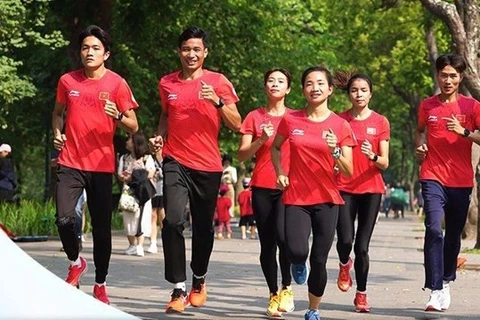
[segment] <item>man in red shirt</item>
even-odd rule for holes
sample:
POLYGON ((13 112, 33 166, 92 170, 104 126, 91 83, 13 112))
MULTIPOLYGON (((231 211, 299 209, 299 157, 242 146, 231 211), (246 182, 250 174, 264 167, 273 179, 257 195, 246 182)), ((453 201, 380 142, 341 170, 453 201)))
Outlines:
POLYGON ((213 219, 217 196, 223 169, 218 144, 218 136, 222 119, 231 130, 238 131, 241 124, 241 118, 235 104, 238 98, 230 81, 223 75, 203 68, 203 63, 208 54, 207 32, 197 27, 192 27, 185 30, 180 36, 178 42, 178 54, 182 66, 182 70, 166 75, 160 80, 159 87, 162 109, 158 130, 159 135, 152 140, 153 150, 159 150, 163 145, 164 195, 166 216, 163 223, 162 235, 165 263, 165 279, 175 285, 171 298, 166 310, 167 314, 183 312, 186 305, 190 304, 196 307, 202 306, 206 300, 205 276, 213 246, 214 236, 213 219), (191 266, 193 273, 192 289, 187 298, 186 289, 186 264, 184 231, 184 214, 186 203, 190 203, 192 219, 192 257, 191 266))
POLYGON ((56 222, 65 253, 71 262, 66 282, 78 287, 81 277, 87 270, 87 261, 79 255, 79 246, 75 227, 76 217, 75 206, 85 187, 92 226, 94 252, 95 276, 94 297, 105 303, 110 303, 105 288, 105 284, 111 253, 111 226, 112 202, 106 200, 111 199, 112 189, 112 175, 115 170, 115 155, 113 145, 113 139, 117 124, 131 134, 138 130, 137 118, 134 111, 138 106, 126 81, 118 75, 105 67, 105 62, 110 56, 111 37, 98 26, 90 26, 79 34, 80 57, 84 68, 63 75, 58 82, 55 108, 52 115, 53 142, 56 149, 60 151, 58 159, 56 196, 57 216, 56 222))
POLYGON ((439 57, 436 61, 437 78, 441 93, 421 101, 418 112, 418 123, 415 135, 417 157, 421 161, 420 178, 426 218, 425 223, 424 262, 426 279, 424 287, 432 290, 429 301, 426 306, 426 311, 439 311, 448 309, 451 300, 450 295, 449 283, 456 279, 457 258, 459 253, 461 242, 461 235, 466 221, 474 177, 471 161, 471 154, 472 142, 480 144, 480 134, 472 132, 480 127, 480 104, 477 100, 458 94, 458 89, 467 65, 461 56, 453 54, 446 54, 439 57), (442 230, 442 221, 443 215, 445 220, 445 236, 442 230), (423 134, 426 130, 426 142, 423 134))

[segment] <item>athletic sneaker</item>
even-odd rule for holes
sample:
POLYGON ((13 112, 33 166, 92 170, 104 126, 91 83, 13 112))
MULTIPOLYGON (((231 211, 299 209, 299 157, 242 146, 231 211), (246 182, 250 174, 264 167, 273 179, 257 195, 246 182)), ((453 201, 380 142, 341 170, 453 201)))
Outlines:
POLYGON ((136 255, 137 253, 137 247, 135 245, 131 245, 123 252, 127 255, 136 255))
POLYGON ((144 250, 142 245, 138 245, 137 247, 136 245, 136 253, 134 253, 138 256, 142 256, 141 257, 145 256, 144 250))
POLYGON ((188 305, 189 304, 187 296, 187 293, 181 289, 174 289, 171 295, 171 300, 168 304, 166 308, 166 313, 182 313, 188 305))
POLYGON ((301 285, 306 283, 308 279, 309 274, 309 270, 308 266, 306 262, 305 262, 301 264, 292 264, 291 267, 292 276, 297 284, 301 285))
POLYGON ((148 253, 150 253, 154 254, 158 252, 158 248, 156 244, 154 243, 150 244, 150 245, 147 250, 148 253))
POLYGON ((205 278, 198 279, 198 278, 193 277, 192 286, 191 290, 189 294, 189 298, 188 298, 191 305, 195 307, 202 307, 205 303, 207 299, 207 294, 206 287, 205 278))
POLYGON ((321 320, 320 315, 318 311, 319 310, 309 310, 305 313, 304 318, 306 320, 321 320))
POLYGON ((370 312, 371 308, 368 303, 367 300, 367 295, 364 293, 356 292, 354 303, 356 310, 356 312, 365 313, 366 313, 370 312))
POLYGON ((278 310, 280 303, 280 297, 276 294, 270 294, 269 304, 268 305, 266 314, 270 317, 282 317, 282 312, 278 310))
POLYGON ((442 311, 442 290, 432 290, 429 300, 426 305, 425 311, 442 311))
POLYGON ((106 291, 106 286, 104 285, 95 285, 93 289, 93 297, 102 302, 106 304, 110 304, 106 291))
POLYGON ((443 310, 447 310, 449 307, 451 303, 451 299, 449 283, 443 285, 441 300, 441 309, 443 310))
POLYGON ((79 257, 80 261, 80 266, 73 265, 69 266, 68 271, 69 269, 68 275, 65 281, 73 286, 74 286, 78 287, 80 282, 81 277, 88 269, 87 261, 82 257, 79 257))
POLYGON ((291 289, 287 287, 286 287, 280 291, 279 296, 279 303, 278 310, 281 312, 290 312, 294 311, 295 307, 294 302, 294 295, 291 289))
POLYGON ((337 285, 339 289, 343 292, 345 292, 349 291, 352 286, 353 282, 350 275, 350 270, 352 269, 353 263, 352 259, 349 257, 348 263, 344 265, 340 263, 339 264, 339 272, 337 281, 337 285))

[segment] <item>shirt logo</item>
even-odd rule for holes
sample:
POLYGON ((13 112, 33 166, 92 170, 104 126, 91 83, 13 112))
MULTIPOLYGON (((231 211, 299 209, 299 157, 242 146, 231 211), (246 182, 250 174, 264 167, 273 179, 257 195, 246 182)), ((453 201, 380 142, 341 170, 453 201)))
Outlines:
POLYGON ((168 95, 167 100, 177 100, 178 98, 177 94, 172 93, 168 95))
POLYGON ((326 139, 329 132, 328 130, 323 130, 322 133, 322 139, 326 139))
POLYGON ((99 92, 99 100, 109 100, 109 92, 99 92))
POLYGON ((69 95, 70 96, 74 97, 78 97, 80 96, 80 92, 75 90, 70 90, 69 95))
POLYGON ((294 135, 304 136, 304 130, 300 129, 295 129, 293 130, 292 130, 291 134, 294 135))
POLYGON ((429 115, 427 121, 432 122, 436 122, 438 121, 438 117, 434 115, 429 115))
POLYGON ((366 132, 367 134, 371 135, 375 135, 377 132, 376 128, 371 127, 367 127, 366 132))

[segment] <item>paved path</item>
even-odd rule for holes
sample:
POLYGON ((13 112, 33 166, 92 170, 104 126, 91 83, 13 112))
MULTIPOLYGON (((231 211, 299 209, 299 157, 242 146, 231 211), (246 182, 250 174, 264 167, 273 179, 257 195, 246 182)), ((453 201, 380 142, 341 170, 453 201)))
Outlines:
MULTIPOLYGON (((336 280, 338 269, 338 262, 333 245, 327 267, 329 279, 321 308, 322 320, 339 319, 480 319, 480 255, 461 254, 468 259, 466 266, 457 273, 457 280, 452 286, 452 305, 446 313, 424 313, 423 308, 428 298, 428 293, 421 290, 424 278, 422 249, 423 243, 423 227, 416 217, 408 216, 397 220, 381 218, 375 230, 370 249, 370 274, 368 288, 369 301, 372 307, 371 314, 356 314, 353 307, 354 289, 347 293, 341 293, 336 286, 336 280)), ((208 275, 208 301, 205 307, 198 309, 189 307, 184 314, 174 316, 165 314, 164 309, 172 287, 164 280, 163 256, 161 253, 142 257, 126 256, 121 253, 126 247, 126 240, 119 234, 114 236, 113 251, 108 281, 108 292, 113 305, 122 310, 144 319, 266 319, 265 313, 268 295, 268 291, 259 264, 259 243, 255 240, 240 240, 237 229, 236 239, 216 241, 208 275)), ((60 245, 59 241, 50 240, 47 242, 18 244, 44 266, 60 277, 65 278, 67 263, 64 253, 59 251, 60 245)), ((285 315, 284 319, 302 319, 307 305, 307 287, 294 284, 293 288, 296 302, 296 311, 285 315)), ((87 241, 83 254, 89 262, 90 270, 83 280, 82 290, 91 293, 93 278, 92 242, 87 241)), ((462 243, 463 247, 473 247, 473 241, 462 243)), ((190 239, 187 243, 188 253, 186 257, 190 257, 190 239)))

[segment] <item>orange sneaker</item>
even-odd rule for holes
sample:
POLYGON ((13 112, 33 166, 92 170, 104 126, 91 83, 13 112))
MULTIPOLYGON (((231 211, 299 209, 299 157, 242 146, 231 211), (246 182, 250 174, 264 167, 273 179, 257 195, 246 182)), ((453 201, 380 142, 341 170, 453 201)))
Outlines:
POLYGON ((106 286, 104 285, 95 285, 93 291, 93 297, 102 302, 106 304, 110 304, 106 291, 106 286))
POLYGON ((205 279, 204 278, 200 279, 196 279, 194 276, 191 290, 189 294, 189 301, 192 306, 197 307, 202 307, 205 303, 207 299, 207 295, 205 279))
POLYGON ((68 271, 69 269, 68 275, 65 281, 73 286, 77 287, 78 289, 80 282, 80 280, 82 276, 88 269, 87 261, 83 258, 79 256, 81 262, 80 266, 75 266, 73 265, 69 266, 68 271))
POLYGON ((345 292, 349 291, 352 286, 353 282, 350 275, 350 270, 352 269, 353 263, 352 259, 350 257, 346 265, 339 264, 339 268, 340 267, 337 281, 337 285, 339 289, 343 292, 345 292))
POLYGON ((368 303, 367 300, 367 295, 364 293, 357 292, 355 296, 354 303, 356 310, 356 312, 365 313, 366 313, 370 312, 371 308, 368 303))
POLYGON ((182 313, 188 305, 189 304, 187 296, 187 293, 181 289, 174 289, 171 295, 171 300, 168 304, 166 308, 166 313, 182 313))

